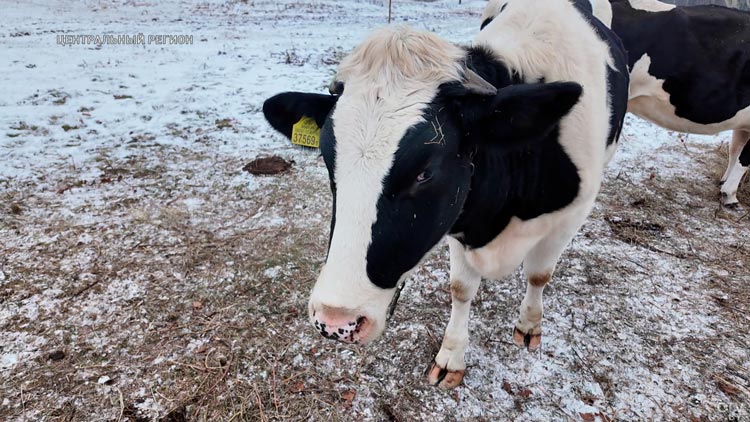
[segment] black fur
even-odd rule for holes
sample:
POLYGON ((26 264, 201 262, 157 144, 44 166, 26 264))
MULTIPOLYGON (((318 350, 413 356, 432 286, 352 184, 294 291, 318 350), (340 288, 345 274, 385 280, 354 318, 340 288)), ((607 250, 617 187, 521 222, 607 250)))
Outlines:
POLYGON ((678 7, 669 11, 653 12, 633 9, 627 1, 613 1, 613 30, 619 35, 628 51, 630 69, 646 53, 651 59, 650 74, 665 81, 662 88, 669 94, 676 115, 699 124, 717 123, 730 119, 740 110, 750 106, 750 13, 718 6, 704 6, 678 7))
POLYGON ((750 142, 746 143, 742 150, 740 154, 739 159, 740 164, 744 167, 746 167, 750 166, 750 142))
MULTIPOLYGON (((329 237, 329 252, 331 242, 335 227, 336 217, 336 184, 335 180, 336 154, 335 150, 336 140, 333 128, 333 123, 329 117, 321 128, 320 147, 320 151, 326 165, 328 171, 330 187, 333 199, 332 204, 332 210, 329 237)), ((334 107, 329 114, 333 113, 334 107)))

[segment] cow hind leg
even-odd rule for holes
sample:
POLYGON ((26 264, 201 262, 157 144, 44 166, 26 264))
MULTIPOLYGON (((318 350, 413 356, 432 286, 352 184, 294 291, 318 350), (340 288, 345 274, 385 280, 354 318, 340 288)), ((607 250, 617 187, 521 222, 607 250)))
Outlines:
POLYGON ((729 157, 727 169, 722 177, 721 196, 722 204, 728 208, 739 208, 738 200, 736 194, 741 181, 747 171, 750 164, 750 143, 747 142, 750 137, 750 132, 745 130, 734 130, 729 149, 729 157))
MULTIPOLYGON (((527 255, 523 264, 523 270, 527 283, 526 292, 519 309, 519 318, 515 325, 513 336, 513 341, 517 346, 526 348, 530 351, 534 351, 541 346, 543 305, 542 301, 543 291, 545 287, 550 281, 557 262, 563 251, 584 221, 579 216, 569 224, 562 224, 565 229, 551 234, 539 242, 527 255)), ((587 213, 583 213, 584 219, 587 213)))
POLYGON ((456 240, 449 237, 450 257, 450 287, 452 299, 452 305, 451 316, 439 351, 427 373, 430 384, 446 389, 455 387, 462 381, 466 367, 465 362, 465 351, 469 341, 468 324, 471 303, 478 289, 481 277, 468 263, 464 255, 464 247, 456 240))

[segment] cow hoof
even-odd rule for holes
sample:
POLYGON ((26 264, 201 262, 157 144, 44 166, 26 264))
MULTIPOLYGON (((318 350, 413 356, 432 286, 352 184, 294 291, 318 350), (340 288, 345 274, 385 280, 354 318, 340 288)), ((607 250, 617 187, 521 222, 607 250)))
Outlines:
POLYGON ((735 203, 723 204, 723 205, 726 210, 734 212, 739 212, 743 211, 743 209, 739 202, 733 202, 735 203))
POLYGON ((541 332, 537 334, 524 333, 517 328, 514 329, 513 338, 514 342, 517 346, 522 348, 526 348, 530 351, 535 351, 540 347, 541 343, 541 332))
POLYGON ((446 390, 457 387, 461 382, 464 376, 465 370, 459 370, 453 371, 440 367, 437 363, 433 363, 428 372, 428 379, 430 384, 446 390))

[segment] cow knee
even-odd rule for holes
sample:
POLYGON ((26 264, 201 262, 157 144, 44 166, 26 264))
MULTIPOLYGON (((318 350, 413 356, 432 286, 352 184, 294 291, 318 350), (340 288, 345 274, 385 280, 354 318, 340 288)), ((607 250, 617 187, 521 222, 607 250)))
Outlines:
POLYGON ((472 300, 476 291, 469 285, 460 280, 456 279, 452 279, 450 282, 450 287, 451 295, 453 300, 459 302, 468 302, 472 300))
POLYGON ((551 273, 544 273, 540 274, 533 274, 528 277, 528 282, 531 286, 536 287, 543 287, 550 281, 551 277, 551 273))

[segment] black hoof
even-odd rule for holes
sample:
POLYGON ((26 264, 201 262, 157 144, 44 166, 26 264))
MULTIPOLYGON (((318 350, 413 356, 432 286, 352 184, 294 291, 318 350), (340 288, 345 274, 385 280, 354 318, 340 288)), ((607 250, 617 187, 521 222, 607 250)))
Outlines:
POLYGON ((743 210, 742 206, 737 202, 733 203, 727 204, 723 204, 723 207, 727 210, 735 212, 739 212, 743 210))

